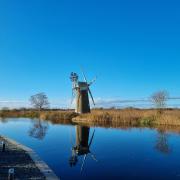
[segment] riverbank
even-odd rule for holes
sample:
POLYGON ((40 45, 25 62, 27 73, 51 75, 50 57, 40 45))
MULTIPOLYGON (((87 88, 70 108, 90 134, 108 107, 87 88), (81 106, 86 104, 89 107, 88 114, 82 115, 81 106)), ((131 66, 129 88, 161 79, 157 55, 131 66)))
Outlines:
POLYGON ((125 109, 119 110, 113 109, 111 110, 95 110, 91 112, 93 113, 87 114, 83 114, 73 118, 73 122, 80 123, 90 123, 95 125, 97 124, 101 124, 113 126, 127 125, 130 126, 158 126, 162 125, 171 126, 180 126, 180 110, 178 109, 166 109, 162 110, 150 109, 125 109))
POLYGON ((71 123, 73 118, 75 118, 77 115, 74 111, 70 110, 44 110, 40 111, 28 109, 24 109, 26 110, 0 110, 0 118, 22 118, 20 117, 29 118, 37 118, 45 120, 50 121, 53 123, 71 123))
POLYGON ((0 174, 0 179, 8 179, 8 173, 9 169, 13 169, 14 173, 14 179, 37 179, 42 180, 47 179, 58 180, 58 178, 48 166, 41 160, 40 159, 34 151, 10 139, 2 136, 0 136, 0 142, 4 141, 5 147, 3 151, 1 147, 0 155, 1 159, 0 174))
POLYGON ((0 117, 3 118, 8 118, 10 117, 15 118, 20 117, 35 118, 39 118, 45 120, 51 121, 53 123, 80 123, 89 125, 89 124, 93 125, 116 126, 126 125, 131 126, 157 126, 161 125, 170 126, 180 126, 180 109, 165 109, 161 110, 151 109, 136 109, 130 108, 132 109, 98 109, 92 110, 92 112, 88 114, 84 114, 80 115, 76 114, 73 110, 46 110, 42 111, 28 110, 1 110, 0 113, 0 117))

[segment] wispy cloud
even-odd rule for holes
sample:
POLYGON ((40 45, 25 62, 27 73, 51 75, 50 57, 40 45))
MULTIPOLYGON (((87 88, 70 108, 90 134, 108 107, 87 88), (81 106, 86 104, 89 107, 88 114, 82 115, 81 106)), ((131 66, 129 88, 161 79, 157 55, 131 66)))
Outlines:
MULTIPOLYGON (((107 107, 105 108, 113 107, 131 107, 129 106, 142 108, 147 107, 152 107, 153 105, 152 100, 149 98, 130 99, 126 99, 112 98, 98 98, 97 97, 96 102, 97 107, 107 107)), ((178 101, 175 100, 180 100, 180 97, 171 97, 169 98, 168 99, 167 105, 170 107, 179 107, 178 101)))
MULTIPOLYGON (((94 107, 102 107, 106 108, 115 107, 119 108, 128 107, 140 107, 138 108, 152 107, 153 105, 153 104, 149 98, 130 99, 111 98, 104 98, 98 97, 100 98, 95 98, 96 106, 94 107)), ((29 101, 17 100, 0 100, 0 108, 6 107, 11 108, 20 108, 24 107, 27 108, 31 107, 31 105, 29 101)), ((75 100, 71 105, 71 99, 59 99, 57 100, 50 100, 50 107, 53 108, 65 108, 63 109, 70 108, 75 108, 75 100)), ((171 107, 179 107, 180 105, 180 104, 178 104, 180 97, 171 97, 169 98, 168 99, 168 106, 171 107)), ((91 101, 90 100, 92 108, 93 106, 93 105, 91 101)))
POLYGON ((7 107, 11 109, 12 108, 19 108, 26 107, 26 108, 30 106, 30 105, 27 101, 15 100, 0 100, 0 108, 7 107))
POLYGON ((133 100, 135 99, 130 100, 126 100, 116 99, 103 99, 99 98, 101 99, 97 99, 96 103, 97 101, 97 104, 107 104, 112 103, 110 104, 114 103, 113 104, 125 103, 129 103, 142 102, 150 102, 150 100, 148 99, 137 99, 133 100))
POLYGON ((28 103, 26 101, 22 101, 14 100, 0 100, 0 103, 28 103))
POLYGON ((122 100, 124 99, 112 98, 97 98, 96 101, 96 106, 98 107, 102 107, 106 108, 115 107, 119 108, 122 107, 127 107, 132 106, 134 107, 139 106, 137 107, 142 106, 142 102, 143 104, 143 106, 148 106, 146 105, 150 102, 149 100, 144 98, 140 99, 126 99, 122 100))
MULTIPOLYGON (((21 108, 26 107, 24 108, 29 108, 31 107, 31 103, 29 101, 15 100, 0 100, 0 108, 2 108, 6 107, 10 109, 15 108, 21 108)), ((58 100, 50 100, 50 107, 53 108, 68 108, 72 107, 69 105, 71 104, 69 99, 65 100, 67 99, 60 99, 58 100)))

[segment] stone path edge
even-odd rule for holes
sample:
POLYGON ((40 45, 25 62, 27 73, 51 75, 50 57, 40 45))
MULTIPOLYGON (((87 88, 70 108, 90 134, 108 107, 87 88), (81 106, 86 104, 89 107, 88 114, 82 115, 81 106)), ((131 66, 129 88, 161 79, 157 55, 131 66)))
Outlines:
POLYGON ((0 136, 10 143, 13 144, 18 147, 24 150, 30 157, 33 161, 37 167, 45 177, 48 180, 60 180, 54 173, 52 169, 43 161, 41 159, 35 152, 36 151, 34 151, 28 147, 25 146, 7 137, 3 136, 0 136))

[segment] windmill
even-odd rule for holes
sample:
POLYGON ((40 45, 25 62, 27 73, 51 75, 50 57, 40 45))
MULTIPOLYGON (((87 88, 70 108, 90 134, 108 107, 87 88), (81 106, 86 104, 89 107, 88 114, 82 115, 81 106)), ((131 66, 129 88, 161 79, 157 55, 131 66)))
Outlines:
POLYGON ((76 113, 82 114, 85 113, 90 113, 90 109, 89 96, 89 94, 91 98, 94 105, 95 105, 94 99, 90 89, 90 86, 95 82, 96 78, 94 79, 89 83, 88 82, 86 77, 83 71, 82 72, 84 80, 85 81, 80 81, 78 80, 79 78, 77 74, 77 73, 72 72, 70 76, 70 78, 72 82, 72 99, 71 104, 73 101, 75 97, 76 99, 76 113))
POLYGON ((89 141, 89 137, 90 129, 89 127, 85 127, 78 125, 76 127, 76 142, 75 146, 73 146, 71 150, 72 150, 72 155, 69 160, 70 165, 71 167, 76 165, 78 161, 78 156, 84 156, 83 159, 81 167, 81 172, 82 172, 88 155, 90 155, 91 156, 93 160, 97 162, 97 158, 96 160, 95 156, 90 150, 94 137, 95 133, 95 130, 94 130, 90 139, 89 141))

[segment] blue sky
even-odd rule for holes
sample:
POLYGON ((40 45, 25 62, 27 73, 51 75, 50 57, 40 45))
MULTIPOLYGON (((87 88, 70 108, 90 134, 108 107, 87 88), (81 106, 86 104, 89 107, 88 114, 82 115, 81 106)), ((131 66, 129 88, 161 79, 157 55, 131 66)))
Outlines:
POLYGON ((0 79, 1 84, 0 91, 0 101, 7 101, 12 100, 23 101, 27 101, 30 95, 39 92, 45 92, 52 101, 60 101, 64 103, 71 97, 71 83, 69 80, 69 75, 72 70, 80 74, 80 67, 83 67, 90 81, 96 74, 99 78, 92 88, 95 99, 138 99, 150 96, 153 92, 161 89, 165 89, 169 92, 171 96, 180 96, 180 72, 179 68, 180 64, 180 2, 173 0, 101 0, 33 0, 29 1, 19 0, 1 0, 0 5, 0 79))

